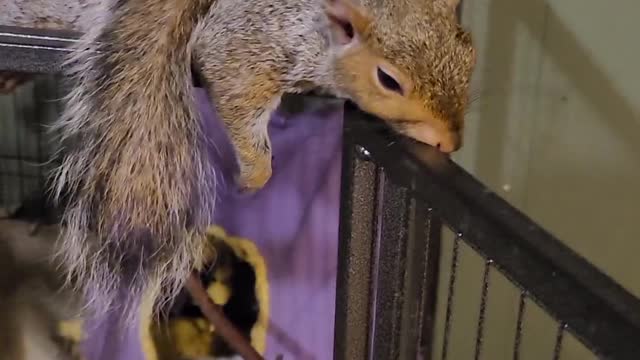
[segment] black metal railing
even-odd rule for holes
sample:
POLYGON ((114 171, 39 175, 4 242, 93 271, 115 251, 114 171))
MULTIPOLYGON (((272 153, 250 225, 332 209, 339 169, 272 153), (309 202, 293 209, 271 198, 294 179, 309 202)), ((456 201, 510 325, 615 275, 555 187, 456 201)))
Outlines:
MULTIPOLYGON (((483 261, 478 274, 477 308, 473 325, 464 328, 464 335, 473 340, 469 358, 482 359, 486 338, 489 334, 487 312, 489 298, 502 295, 495 292, 490 281, 500 274, 517 289, 516 305, 517 313, 511 332, 499 335, 509 339, 509 358, 520 359, 528 310, 537 305, 554 320, 553 343, 549 358, 560 359, 567 334, 576 338, 595 356, 604 359, 637 359, 640 352, 640 301, 487 188, 464 170, 432 148, 409 141, 392 133, 378 120, 347 104, 345 111, 344 151, 334 359, 343 360, 374 359, 459 359, 452 352, 455 346, 452 335, 461 274, 462 252, 469 250, 479 255, 483 261), (447 227, 455 236, 444 236, 447 227)), ((77 40, 74 34, 20 29, 0 26, 0 70, 46 73, 57 72, 69 44, 77 40)))
POLYGON ((464 170, 433 148, 413 142, 391 133, 376 119, 347 103, 345 115, 345 131, 343 187, 335 349, 336 359, 409 359, 419 354, 428 360, 437 345, 432 343, 435 288, 433 284, 438 277, 438 252, 441 245, 441 225, 445 224, 455 233, 445 314, 441 358, 447 359, 450 324, 460 243, 466 243, 484 259, 478 318, 475 329, 468 329, 469 337, 475 337, 474 358, 480 358, 483 343, 486 300, 490 290, 488 281, 490 272, 497 270, 521 290, 513 353, 513 358, 519 358, 525 300, 531 299, 549 314, 557 323, 556 341, 553 352, 553 359, 560 358, 565 332, 571 333, 598 357, 604 359, 638 359, 640 355, 640 302, 619 285, 479 182, 464 170))

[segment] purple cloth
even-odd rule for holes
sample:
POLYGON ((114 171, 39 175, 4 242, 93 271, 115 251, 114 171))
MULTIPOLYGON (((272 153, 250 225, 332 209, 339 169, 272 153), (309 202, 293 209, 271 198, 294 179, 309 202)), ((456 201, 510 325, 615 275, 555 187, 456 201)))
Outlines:
POLYGON ((82 347, 83 354, 87 360, 99 360, 105 359, 121 360, 119 359, 141 360, 145 360, 143 349, 140 342, 141 332, 139 328, 126 327, 127 332, 123 333, 120 313, 118 307, 125 308, 127 305, 123 299, 127 299, 127 294, 121 294, 122 303, 116 305, 104 318, 94 319, 89 319, 84 325, 84 329, 86 337, 82 347))
MULTIPOLYGON (((207 135, 215 146, 211 148, 217 171, 218 203, 216 209, 216 221, 231 235, 245 237, 254 241, 265 257, 270 288, 270 325, 267 335, 267 360, 284 353, 285 359, 307 360, 331 358, 333 353, 333 338, 339 209, 343 107, 331 104, 327 109, 307 112, 291 116, 276 113, 272 118, 269 130, 274 155, 273 176, 264 189, 253 195, 239 194, 230 180, 236 165, 232 150, 219 121, 203 90, 195 89, 207 135)), ((89 332, 85 346, 89 360, 142 360, 138 339, 140 332, 126 336, 112 334, 113 325, 108 321, 89 332)))

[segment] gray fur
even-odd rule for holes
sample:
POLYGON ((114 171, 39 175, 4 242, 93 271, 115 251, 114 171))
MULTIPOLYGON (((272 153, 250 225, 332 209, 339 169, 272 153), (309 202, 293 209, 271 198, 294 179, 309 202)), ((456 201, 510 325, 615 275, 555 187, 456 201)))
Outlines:
POLYGON ((101 12, 101 0, 73 0, 69 1, 63 0, 0 0, 0 25, 7 25, 37 28, 43 28, 78 31, 83 33, 87 32, 94 26, 94 22, 101 12))

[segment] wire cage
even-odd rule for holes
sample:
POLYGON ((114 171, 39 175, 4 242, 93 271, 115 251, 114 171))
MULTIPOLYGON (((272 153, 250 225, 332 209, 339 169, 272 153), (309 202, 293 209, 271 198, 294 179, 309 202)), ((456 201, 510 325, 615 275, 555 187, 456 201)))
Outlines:
MULTIPOLYGON (((40 198, 46 186, 46 176, 54 164, 51 159, 54 151, 53 143, 49 139, 46 126, 58 116, 60 109, 58 81, 56 75, 41 75, 17 89, 14 93, 0 96, 0 108, 4 114, 0 120, 0 178, 0 207, 11 209, 23 204, 27 199, 40 198)), ((33 207, 37 211, 39 207, 33 207)))
MULTIPOLYGON (((433 149, 413 143, 390 132, 374 118, 348 103, 345 110, 342 189, 334 351, 334 359, 544 359, 637 359, 640 352, 640 301, 589 263, 484 186, 469 174, 433 149)), ((48 100, 57 97, 54 78, 46 76, 14 95, 0 98, 12 112, 0 125, 0 204, 13 206, 43 188, 47 167, 34 165, 45 163, 53 150, 43 135, 41 124, 55 117, 57 104, 48 100)), ((0 30, 0 70, 54 73, 74 36, 5 27, 0 30)))

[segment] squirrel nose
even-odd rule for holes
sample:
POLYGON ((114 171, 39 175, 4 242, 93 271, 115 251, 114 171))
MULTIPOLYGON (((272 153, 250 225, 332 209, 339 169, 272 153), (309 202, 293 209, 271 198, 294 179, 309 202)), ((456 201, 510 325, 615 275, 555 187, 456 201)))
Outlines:
POLYGON ((429 125, 422 123, 420 124, 416 124, 410 127, 405 130, 406 135, 416 140, 437 148, 444 153, 451 153, 457 151, 461 146, 461 136, 456 132, 449 130, 445 130, 437 131, 429 125))
POLYGON ((449 133, 442 136, 441 140, 436 143, 435 147, 439 149, 440 151, 448 154, 456 151, 460 149, 461 145, 461 140, 459 135, 453 133, 449 133))

